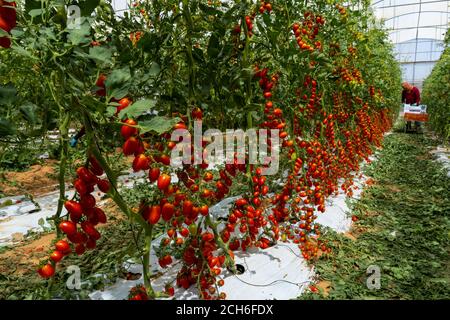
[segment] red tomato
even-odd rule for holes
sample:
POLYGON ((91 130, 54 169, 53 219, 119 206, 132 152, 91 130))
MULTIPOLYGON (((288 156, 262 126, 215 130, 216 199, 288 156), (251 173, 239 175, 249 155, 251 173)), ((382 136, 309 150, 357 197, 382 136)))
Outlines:
POLYGON ((56 250, 65 254, 70 252, 71 250, 71 248, 68 242, 64 240, 59 240, 57 243, 56 241, 55 248, 58 249, 56 250))
POLYGON ((162 207, 162 217, 165 221, 169 221, 172 217, 174 213, 175 209, 174 205, 170 203, 165 203, 162 207))
POLYGON ((81 227, 86 234, 90 237, 95 240, 97 240, 101 237, 100 233, 96 230, 93 224, 88 221, 85 221, 81 223, 81 227))
POLYGON ((202 236, 202 240, 205 242, 209 242, 213 240, 214 240, 214 234, 213 234, 209 232, 205 232, 202 236))
POLYGON ((70 221, 64 221, 59 224, 59 226, 60 230, 64 233, 68 235, 74 235, 76 232, 77 231, 76 224, 70 221))
POLYGON ((193 205, 192 201, 188 200, 185 200, 183 203, 183 214, 185 217, 189 217, 191 214, 194 206, 193 205))
POLYGON ((117 114, 122 110, 126 108, 131 104, 131 100, 128 98, 126 97, 119 100, 119 106, 117 106, 116 113, 117 114))
POLYGON ((83 212, 83 209, 81 204, 75 201, 69 200, 67 201, 66 201, 64 205, 68 212, 77 216, 81 217, 83 212))
POLYGON ((159 176, 157 184, 158 188, 163 191, 163 190, 167 189, 171 181, 171 179, 170 175, 166 174, 163 174, 159 176))
POLYGON ((47 264, 38 270, 38 273, 44 278, 49 278, 53 276, 55 272, 55 268, 51 264, 47 264))
POLYGON ((125 142, 123 146, 123 153, 127 156, 132 155, 136 152, 139 147, 139 141, 134 137, 129 137, 125 142))
POLYGON ((160 162, 164 164, 165 165, 170 165, 170 158, 169 156, 164 154, 165 155, 161 155, 159 161, 160 162))
POLYGON ((11 7, 16 7, 16 3, 14 2, 9 2, 1 1, 0 4, 0 21, 3 20, 2 26, 0 23, 0 27, 6 31, 6 32, 10 32, 16 25, 16 9, 11 7), (10 7, 5 7, 8 6, 10 7))
POLYGON ((159 206, 152 206, 150 209, 150 213, 148 219, 149 223, 153 225, 157 224, 160 219, 161 215, 161 207, 159 206))
POLYGON ((76 244, 80 243, 84 243, 87 239, 86 235, 85 234, 80 232, 76 232, 76 233, 68 235, 68 239, 73 243, 77 243, 76 244))
POLYGON ((134 160, 132 165, 134 173, 142 170, 149 170, 150 160, 146 155, 142 154, 137 155, 134 160))
POLYGON ((4 48, 10 48, 11 46, 11 42, 10 38, 6 37, 0 37, 0 46, 4 48))
POLYGON ((212 173, 208 172, 206 172, 203 177, 203 179, 207 182, 212 180, 213 178, 213 177, 212 173))
POLYGON ((80 201, 81 206, 83 209, 94 208, 96 203, 95 197, 90 194, 85 194, 87 195, 82 195, 80 201))
POLYGON ((98 179, 88 168, 84 167, 79 167, 76 172, 77 172, 78 177, 82 180, 87 184, 91 184, 96 183, 98 179))
POLYGON ((110 189, 110 182, 108 180, 104 179, 98 181, 97 185, 100 191, 102 191, 104 193, 108 193, 110 189))
POLYGON ((96 246, 96 240, 95 240, 91 238, 89 238, 86 243, 86 248, 90 249, 94 249, 96 246))
POLYGON ((183 237, 187 237, 189 234, 190 233, 188 229, 187 228, 183 228, 180 232, 180 233, 183 237))
POLYGON ((151 168, 149 172, 149 179, 151 182, 155 182, 159 178, 160 174, 160 169, 156 167, 152 168, 151 168))
POLYGON ((193 119, 196 119, 201 120, 203 116, 203 113, 201 109, 197 107, 193 109, 191 114, 193 119))
POLYGON ((241 198, 241 199, 236 200, 236 206, 241 207, 249 203, 248 202, 246 199, 241 198))
POLYGON ((86 250, 85 246, 84 245, 80 243, 81 244, 79 244, 75 247, 75 251, 78 255, 82 255, 86 250))
POLYGON ((88 193, 88 189, 86 185, 83 180, 79 179, 76 179, 74 183, 74 186, 77 192, 81 195, 88 193))
POLYGON ((96 217, 98 221, 98 222, 103 224, 107 222, 107 218, 106 215, 102 209, 98 208, 94 208, 94 212, 96 217))
POLYGON ((106 75, 102 74, 101 73, 96 83, 96 86, 101 88, 104 87, 105 87, 105 82, 107 78, 106 75))
POLYGON ((202 205, 204 206, 200 207, 200 214, 203 216, 207 216, 209 212, 209 209, 208 205, 202 205))
POLYGON ((50 259, 56 263, 60 262, 64 256, 65 255, 61 252, 59 251, 55 251, 50 255, 50 259))
POLYGON ((131 126, 136 126, 137 124, 138 123, 134 120, 132 119, 128 119, 123 122, 126 124, 121 127, 121 134, 125 140, 126 139, 127 139, 138 134, 138 129, 131 126))

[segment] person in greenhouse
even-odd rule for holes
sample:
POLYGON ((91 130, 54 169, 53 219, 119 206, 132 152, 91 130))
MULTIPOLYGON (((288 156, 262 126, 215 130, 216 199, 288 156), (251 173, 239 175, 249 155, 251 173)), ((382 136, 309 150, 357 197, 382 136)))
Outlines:
POLYGON ((73 148, 75 148, 78 143, 78 140, 85 135, 85 127, 83 126, 77 134, 72 137, 71 136, 70 145, 73 148))
MULTIPOLYGON (((402 93, 402 103, 413 105, 419 105, 420 103, 420 92, 418 88, 414 86, 407 82, 403 82, 402 85, 403 90, 402 93)), ((417 129, 421 126, 419 121, 415 121, 415 126, 417 129)), ((410 130, 411 128, 411 121, 407 121, 407 129, 410 130)))

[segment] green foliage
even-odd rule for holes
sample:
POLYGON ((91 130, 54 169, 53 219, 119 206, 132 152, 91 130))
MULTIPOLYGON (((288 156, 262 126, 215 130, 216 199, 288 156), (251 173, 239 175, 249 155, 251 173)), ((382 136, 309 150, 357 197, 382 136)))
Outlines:
MULTIPOLYGON (((355 224, 354 230, 359 230, 356 241, 330 230, 326 231, 322 240, 327 241, 332 249, 331 255, 324 255, 314 264, 320 279, 330 281, 332 287, 328 299, 447 299, 450 294, 449 252, 450 212, 450 181, 444 168, 433 160, 428 147, 436 143, 421 135, 395 133, 386 138, 385 145, 378 158, 367 170, 367 174, 375 179, 375 184, 364 191, 362 197, 354 203, 352 213, 360 219, 355 224), (369 290, 366 285, 367 276, 366 271, 370 265, 378 265, 381 270, 381 288, 377 290, 369 290)), ((319 295, 310 293, 300 299, 323 298, 319 295)))
POLYGON ((0 146, 0 168, 3 170, 7 169, 8 170, 20 171, 25 170, 31 166, 39 162, 39 156, 43 152, 39 149, 33 149, 25 145, 20 144, 18 145, 8 145, 4 147, 0 146))
POLYGON ((422 103, 428 106, 427 110, 430 115, 430 123, 434 131, 447 141, 450 139, 450 98, 449 94, 450 90, 450 31, 447 31, 444 43, 445 48, 442 55, 430 74, 424 82, 422 97, 422 103))

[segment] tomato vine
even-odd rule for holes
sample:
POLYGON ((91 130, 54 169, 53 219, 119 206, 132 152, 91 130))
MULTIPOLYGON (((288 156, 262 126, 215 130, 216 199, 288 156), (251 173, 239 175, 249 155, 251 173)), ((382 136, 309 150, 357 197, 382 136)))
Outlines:
MULTIPOLYGON (((35 1, 18 2, 18 25, 12 32, 12 47, 0 52, 3 70, 9 75, 15 68, 13 61, 20 58, 34 67, 33 75, 49 81, 48 85, 25 80, 38 89, 32 92, 24 92, 7 104, 12 108, 41 95, 46 98, 36 102, 40 111, 48 103, 58 116, 57 122, 61 136, 61 199, 69 214, 57 216, 59 229, 72 244, 68 250, 57 249, 38 271, 46 279, 54 275, 56 264, 71 251, 80 254, 95 247, 101 235, 96 225, 106 222, 107 213, 98 207, 92 193, 97 188, 112 199, 131 221, 138 224, 146 240, 142 255, 145 285, 132 291, 131 298, 138 299, 173 295, 174 289, 168 286, 163 294, 153 291, 149 266, 155 225, 163 226, 165 235, 156 251, 161 268, 166 268, 177 258, 183 265, 177 277, 177 286, 186 289, 195 284, 203 299, 226 299, 226 293, 221 291, 225 269, 235 271, 233 251, 257 247, 264 249, 283 239, 297 243, 305 259, 312 260, 320 252, 330 250, 320 239, 320 226, 313 221, 325 211, 325 199, 342 190, 351 195, 354 176, 362 162, 382 143, 383 133, 390 129, 398 102, 400 74, 385 32, 378 28, 367 1, 348 0, 345 7, 340 1, 232 1, 228 2, 182 1, 143 1, 135 4, 123 18, 116 17, 108 1, 42 1, 37 8, 35 1), (193 120, 202 120, 204 127, 222 130, 233 128, 278 129, 281 143, 279 172, 273 176, 262 175, 266 165, 244 165, 235 160, 214 170, 205 161, 197 165, 171 166, 170 155, 177 143, 170 139, 174 129, 193 129, 193 120), (130 208, 117 185, 117 176, 107 155, 114 147, 120 143, 124 156, 133 157, 132 170, 145 172, 152 195, 142 199, 139 208, 130 208), (63 177, 68 148, 67 128, 83 126, 87 143, 85 163, 79 167, 73 183, 77 192, 73 199, 65 199, 63 177), (226 220, 215 221, 208 210, 227 196, 239 176, 247 187, 233 206, 226 220), (75 30, 68 27, 61 3, 79 5, 83 14, 80 24, 75 30)), ((7 115, 2 127, 6 137, 14 135, 8 128, 21 120, 7 115)), ((0 83, 18 86, 21 75, 10 78, 0 77, 0 83)))

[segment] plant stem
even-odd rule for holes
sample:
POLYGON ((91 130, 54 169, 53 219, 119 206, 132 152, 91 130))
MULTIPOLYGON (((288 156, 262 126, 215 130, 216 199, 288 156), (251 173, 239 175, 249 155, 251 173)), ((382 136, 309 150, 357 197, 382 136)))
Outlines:
POLYGON ((222 250, 223 250, 226 257, 227 263, 231 268, 234 274, 235 272, 236 274, 236 269, 235 264, 229 253, 228 249, 218 233, 217 228, 212 221, 209 215, 205 217, 205 221, 206 225, 210 227, 214 233, 215 241, 222 250))
MULTIPOLYGON (((59 197, 57 211, 54 217, 55 226, 59 226, 60 218, 65 199, 65 177, 67 164, 68 148, 69 139, 68 136, 68 127, 70 120, 70 113, 64 113, 64 110, 59 110, 62 116, 62 120, 59 127, 60 135, 60 155, 59 174, 58 178, 59 184, 59 197)), ((57 237, 61 236, 61 231, 57 227, 57 237)))
POLYGON ((151 246, 153 230, 153 226, 147 223, 140 214, 134 214, 130 209, 120 194, 117 189, 117 178, 115 173, 114 173, 101 153, 98 146, 93 138, 95 137, 93 128, 88 114, 84 113, 84 123, 88 137, 92 141, 90 151, 103 168, 111 184, 111 187, 108 193, 111 198, 122 211, 127 216, 131 224, 135 221, 141 225, 145 232, 145 247, 143 259, 144 281, 146 289, 152 298, 155 298, 155 293, 151 285, 150 278, 151 274, 149 272, 150 258, 151 246))
POLYGON ((152 287, 150 279, 151 274, 149 268, 150 270, 150 259, 151 247, 152 239, 153 227, 154 226, 150 225, 149 229, 150 230, 146 232, 145 239, 145 245, 143 261, 143 268, 144 284, 146 289, 149 296, 153 299, 155 298, 155 293, 152 287))

